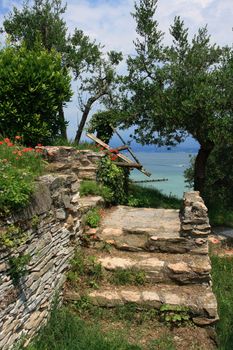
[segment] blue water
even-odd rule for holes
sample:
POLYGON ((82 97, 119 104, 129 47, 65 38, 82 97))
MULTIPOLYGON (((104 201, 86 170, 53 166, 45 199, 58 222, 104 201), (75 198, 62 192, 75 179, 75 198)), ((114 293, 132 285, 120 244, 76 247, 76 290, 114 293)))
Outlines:
POLYGON ((184 170, 189 167, 190 161, 190 157, 195 155, 185 152, 168 152, 156 153, 137 152, 136 155, 145 169, 152 173, 151 177, 146 176, 137 170, 132 171, 130 177, 134 180, 146 180, 162 178, 166 178, 169 180, 165 182, 156 182, 147 184, 143 184, 143 186, 150 187, 154 187, 160 190, 165 194, 169 195, 170 194, 177 196, 178 198, 182 198, 183 194, 187 189, 184 179, 184 170))

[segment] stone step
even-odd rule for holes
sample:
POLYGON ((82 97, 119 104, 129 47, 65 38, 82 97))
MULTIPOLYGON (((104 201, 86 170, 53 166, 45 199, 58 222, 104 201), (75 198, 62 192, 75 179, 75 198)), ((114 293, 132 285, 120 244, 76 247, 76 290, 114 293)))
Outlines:
POLYGON ((181 237, 177 234, 169 232, 165 232, 157 233, 157 235, 153 235, 153 229, 142 229, 137 228, 130 232, 129 229, 121 228, 117 228, 101 227, 98 235, 100 240, 105 242, 108 244, 113 245, 116 249, 135 252, 146 251, 151 252, 172 253, 183 254, 188 253, 193 254, 208 255, 208 240, 205 238, 199 238, 193 239, 181 237))
POLYGON ((77 198, 77 202, 79 206, 79 208, 82 212, 86 212, 90 209, 95 208, 100 206, 104 206, 104 201, 102 197, 100 196, 84 196, 86 197, 81 197, 77 198))
POLYGON ((208 254, 208 245, 207 238, 199 238, 191 239, 187 237, 181 237, 180 232, 181 227, 180 222, 179 211, 171 209, 134 208, 123 206, 119 206, 110 211, 103 220, 99 232, 99 239, 109 244, 113 245, 118 249, 132 251, 144 251, 157 252, 176 253, 181 254, 185 253, 198 254, 208 254))
MULTIPOLYGON (((91 303, 97 306, 111 308, 124 305, 128 303, 133 303, 138 305, 139 310, 151 308, 160 310, 162 305, 166 305, 167 309, 177 307, 177 310, 181 310, 181 308, 187 308, 186 312, 189 314, 191 319, 196 325, 203 326, 214 324, 218 319, 216 298, 210 287, 202 285, 182 286, 161 284, 149 288, 135 287, 119 287, 105 286, 97 290, 90 290, 85 292, 91 303)), ((70 301, 76 301, 81 298, 82 294, 77 292, 69 291, 64 296, 65 300, 70 301)))
POLYGON ((103 253, 95 253, 97 260, 102 266, 106 270, 114 273, 119 270, 123 270, 144 271, 147 282, 154 283, 170 283, 187 284, 210 283, 210 278, 211 266, 209 257, 206 255, 174 254, 159 253, 137 252, 139 253, 117 251, 115 249, 107 255, 103 253))

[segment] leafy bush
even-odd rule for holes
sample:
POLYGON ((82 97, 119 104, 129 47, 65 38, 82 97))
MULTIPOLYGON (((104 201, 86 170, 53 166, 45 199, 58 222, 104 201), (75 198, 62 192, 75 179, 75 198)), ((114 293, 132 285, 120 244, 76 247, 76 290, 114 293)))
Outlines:
POLYGON ((36 149, 23 147, 18 144, 13 144, 7 137, 2 141, 0 141, 0 208, 6 212, 12 209, 23 207, 27 205, 35 185, 34 181, 36 177, 42 173, 44 163, 41 157, 40 151, 36 149))
POLYGON ((127 202, 128 186, 128 177, 129 173, 128 170, 124 170, 122 167, 118 167, 107 155, 100 160, 98 169, 97 174, 97 181, 101 183, 105 186, 109 188, 113 195, 112 204, 124 204, 127 202))
POLYGON ((85 221, 86 225, 91 226, 89 227, 94 228, 98 227, 99 224, 101 219, 99 212, 97 208, 92 208, 94 209, 90 209, 87 213, 85 217, 85 221))
POLYGON ((51 139, 60 134, 65 125, 58 110, 65 101, 69 101, 71 96, 70 83, 70 78, 66 70, 62 67, 61 56, 56 52, 52 50, 49 52, 38 47, 35 51, 29 51, 23 45, 21 48, 15 47, 7 47, 0 50, 0 77, 1 81, 0 88, 0 134, 13 137, 19 133, 24 136, 24 141, 26 144, 35 145, 39 142, 45 143, 49 143, 51 139))
POLYGON ((104 201, 108 204, 112 203, 113 198, 113 194, 110 189, 106 186, 100 184, 94 181, 90 181, 86 180, 88 181, 83 181, 80 186, 80 195, 82 196, 93 195, 97 195, 103 197, 104 201))

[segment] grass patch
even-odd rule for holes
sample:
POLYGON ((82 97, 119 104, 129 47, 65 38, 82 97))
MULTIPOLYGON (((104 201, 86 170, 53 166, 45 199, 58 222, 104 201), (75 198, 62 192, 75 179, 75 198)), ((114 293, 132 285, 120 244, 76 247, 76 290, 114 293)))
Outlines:
POLYGON ((83 321, 76 315, 66 308, 63 307, 62 309, 53 311, 49 322, 46 327, 43 328, 31 345, 26 348, 28 350, 97 350, 141 350, 140 346, 130 344, 118 334, 110 333, 112 334, 103 334, 96 325, 91 324, 91 325, 83 321))
POLYGON ((148 188, 133 184, 130 184, 129 189, 128 204, 129 206, 138 207, 160 208, 171 209, 180 209, 182 204, 182 200, 179 199, 174 196, 168 196, 163 194, 158 190, 154 188, 148 188))
POLYGON ((106 204, 111 204, 111 203, 113 199, 113 194, 109 188, 108 187, 98 183, 95 181, 91 181, 85 180, 87 181, 82 181, 80 185, 80 195, 82 196, 86 196, 90 195, 95 196, 95 195, 100 196, 103 198, 106 204))
POLYGON ((146 281, 146 275, 144 271, 139 271, 132 269, 125 269, 127 270, 120 269, 116 269, 111 275, 109 278, 109 282, 116 285, 145 285, 146 281))
POLYGON ((69 284, 73 287, 77 287, 81 285, 81 283, 87 287, 98 288, 98 283, 103 277, 103 273, 101 264, 97 262, 95 256, 84 256, 84 253, 80 251, 76 251, 74 257, 70 260, 71 267, 67 274, 67 280, 69 284))
POLYGON ((213 288, 217 298, 218 302, 218 308, 220 319, 217 325, 217 332, 219 340, 220 345, 218 350, 231 350, 233 345, 233 258, 225 257, 220 257, 216 255, 211 255, 212 264, 212 268, 213 288))

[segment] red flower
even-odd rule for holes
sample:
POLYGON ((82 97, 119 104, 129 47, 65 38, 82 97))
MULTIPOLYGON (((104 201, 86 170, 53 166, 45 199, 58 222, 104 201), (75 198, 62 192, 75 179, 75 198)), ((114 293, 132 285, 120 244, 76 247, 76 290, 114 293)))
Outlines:
POLYGON ((13 143, 9 142, 8 141, 7 146, 10 147, 14 146, 13 143))
POLYGON ((117 154, 120 152, 116 149, 110 149, 109 151, 112 153, 117 154))
POLYGON ((42 147, 42 144, 37 144, 37 147, 42 147))
POLYGON ((16 140, 20 140, 22 137, 18 135, 16 136, 15 137, 16 140))
POLYGON ((4 144, 2 143, 4 142, 0 141, 0 145, 4 144))
POLYGON ((4 138, 4 142, 6 143, 10 143, 10 139, 8 138, 4 138))
POLYGON ((24 152, 26 153, 27 152, 33 151, 33 148, 29 147, 27 148, 25 148, 21 151, 24 152))
POLYGON ((42 150, 38 149, 36 149, 35 152, 38 153, 42 153, 42 150))

